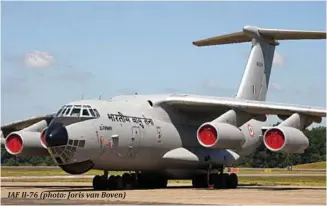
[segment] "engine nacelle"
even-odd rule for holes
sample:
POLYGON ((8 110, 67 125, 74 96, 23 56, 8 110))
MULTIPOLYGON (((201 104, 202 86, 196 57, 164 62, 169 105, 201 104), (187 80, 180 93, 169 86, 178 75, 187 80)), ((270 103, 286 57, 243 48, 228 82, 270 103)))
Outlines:
POLYGON ((20 156, 50 156, 50 155, 47 150, 42 145, 40 138, 40 132, 34 132, 26 130, 21 130, 19 131, 13 132, 8 135, 5 141, 5 147, 8 152, 9 153, 13 155, 20 156))
POLYGON ((43 129, 43 130, 40 134, 40 141, 42 146, 46 149, 47 148, 46 143, 45 137, 46 129, 48 128, 43 129))
POLYGON ((280 126, 279 127, 275 127, 267 130, 264 135, 263 138, 264 143, 267 148, 272 151, 276 152, 281 151, 289 153, 299 153, 297 154, 303 153, 305 149, 309 148, 309 141, 307 137, 305 136, 303 132, 298 129, 290 127, 280 126))
POLYGON ((227 123, 217 122, 207 122, 200 126, 198 130, 197 131, 197 139, 198 141, 203 147, 221 149, 234 149, 238 148, 242 146, 246 140, 246 139, 241 130, 238 128, 234 126, 227 123))

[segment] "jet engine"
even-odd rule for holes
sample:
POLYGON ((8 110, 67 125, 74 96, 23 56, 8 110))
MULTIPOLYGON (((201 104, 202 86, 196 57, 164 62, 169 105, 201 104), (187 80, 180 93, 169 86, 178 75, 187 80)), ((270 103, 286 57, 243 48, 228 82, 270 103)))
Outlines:
POLYGON ((201 125, 197 131, 197 139, 198 141, 203 147, 221 149, 234 149, 238 148, 242 146, 246 140, 245 137, 240 129, 230 124, 221 122, 214 121, 212 122, 208 122, 201 125))
POLYGON ((298 129, 291 127, 282 126, 278 126, 267 130, 264 134, 263 139, 265 146, 270 150, 276 152, 281 151, 289 153, 303 153, 305 149, 307 149, 309 145, 309 141, 307 137, 305 136, 303 132, 298 129))
POLYGON ((13 155, 20 156, 49 156, 48 150, 44 148, 40 139, 40 132, 36 132, 25 130, 21 130, 19 131, 13 132, 8 135, 5 141, 5 147, 8 152, 9 153, 13 155))
POLYGON ((46 128, 41 132, 40 139, 41 145, 46 149, 47 148, 46 143, 45 137, 46 129, 48 128, 46 128))

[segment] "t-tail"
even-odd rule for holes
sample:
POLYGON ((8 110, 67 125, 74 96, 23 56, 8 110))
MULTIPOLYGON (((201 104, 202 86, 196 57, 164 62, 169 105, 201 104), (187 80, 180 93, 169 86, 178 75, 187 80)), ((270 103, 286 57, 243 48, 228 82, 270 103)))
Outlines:
POLYGON ((242 79, 236 97, 238 99, 265 101, 266 99, 271 71, 274 56, 275 48, 279 44, 278 40, 288 40, 311 39, 326 39, 326 32, 316 31, 287 30, 277 29, 265 29, 252 26, 245 26, 241 32, 237 32, 205 39, 193 42, 194 45, 199 46, 209 46, 227 44, 235 43, 252 42, 252 46, 242 79))

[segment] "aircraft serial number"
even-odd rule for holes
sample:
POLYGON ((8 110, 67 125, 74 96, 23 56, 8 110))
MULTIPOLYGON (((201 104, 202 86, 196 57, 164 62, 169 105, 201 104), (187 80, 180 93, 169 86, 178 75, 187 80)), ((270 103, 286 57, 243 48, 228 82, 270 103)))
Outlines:
POLYGON ((143 128, 144 128, 144 124, 149 125, 154 125, 153 120, 150 118, 146 118, 143 114, 142 116, 144 117, 140 117, 126 116, 124 115, 120 112, 117 113, 119 114, 107 114, 108 118, 112 121, 115 122, 119 122, 126 123, 126 122, 130 123, 132 122, 138 124, 143 128))

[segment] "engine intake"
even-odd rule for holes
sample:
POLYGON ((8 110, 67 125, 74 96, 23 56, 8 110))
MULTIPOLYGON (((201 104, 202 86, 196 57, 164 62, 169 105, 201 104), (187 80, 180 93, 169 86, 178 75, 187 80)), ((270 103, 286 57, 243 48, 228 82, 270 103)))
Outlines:
POLYGON ((303 153, 305 149, 307 149, 309 145, 309 141, 307 137, 305 136, 303 132, 298 129, 290 127, 280 126, 269 129, 265 132, 263 140, 266 147, 270 150, 276 152, 281 151, 289 153, 303 153))
POLYGON ((198 141, 203 147, 221 149, 235 149, 240 147, 244 144, 245 140, 245 137, 240 129, 234 126, 227 123, 217 122, 208 122, 200 126, 197 132, 197 137, 198 141))
POLYGON ((40 133, 38 132, 34 132, 25 130, 21 130, 19 131, 13 132, 8 135, 5 141, 5 147, 8 152, 12 155, 23 156, 49 156, 49 154, 47 150, 43 147, 41 142, 40 139, 40 133))
POLYGON ((46 131, 47 128, 45 128, 41 133, 40 137, 41 145, 45 148, 47 148, 46 143, 45 135, 46 131))

